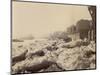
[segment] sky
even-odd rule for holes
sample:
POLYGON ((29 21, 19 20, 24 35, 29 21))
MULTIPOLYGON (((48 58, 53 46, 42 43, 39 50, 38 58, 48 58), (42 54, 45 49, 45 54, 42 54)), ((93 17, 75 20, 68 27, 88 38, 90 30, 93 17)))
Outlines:
POLYGON ((32 35, 37 38, 42 37, 48 34, 52 33, 56 31, 62 31, 66 30, 66 28, 74 24, 75 25, 77 21, 79 21, 81 19, 86 19, 91 20, 91 17, 88 11, 88 10, 87 6, 70 5, 51 4, 41 3, 24 2, 19 2, 13 1, 12 6, 12 37, 15 38, 26 37, 24 36, 32 35))

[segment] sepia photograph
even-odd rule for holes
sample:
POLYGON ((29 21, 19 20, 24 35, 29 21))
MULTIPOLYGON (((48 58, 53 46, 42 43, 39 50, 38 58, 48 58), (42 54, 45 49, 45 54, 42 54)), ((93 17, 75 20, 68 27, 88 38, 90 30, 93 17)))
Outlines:
POLYGON ((71 4, 63 3, 58 3, 42 2, 28 1, 12 0, 12 4, 11 6, 12 10, 11 11, 12 25, 12 30, 11 53, 11 73, 14 74, 31 74, 38 73, 57 72, 61 72, 85 70, 95 70, 96 68, 96 6, 92 5, 71 4))

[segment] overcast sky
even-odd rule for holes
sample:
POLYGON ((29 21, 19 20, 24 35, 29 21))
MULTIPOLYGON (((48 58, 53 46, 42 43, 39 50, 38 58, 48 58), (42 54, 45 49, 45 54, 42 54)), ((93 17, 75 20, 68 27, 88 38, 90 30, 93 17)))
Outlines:
POLYGON ((39 3, 23 2, 15 2, 15 0, 12 4, 12 23, 13 31, 12 29, 13 37, 13 38, 17 38, 26 36, 31 34, 35 36, 36 37, 40 37, 53 32, 56 31, 62 31, 66 29, 68 27, 73 24, 76 24, 77 21, 81 19, 86 19, 90 20, 91 18, 91 17, 88 11, 87 6, 81 6, 71 5, 67 5, 51 4, 39 3))

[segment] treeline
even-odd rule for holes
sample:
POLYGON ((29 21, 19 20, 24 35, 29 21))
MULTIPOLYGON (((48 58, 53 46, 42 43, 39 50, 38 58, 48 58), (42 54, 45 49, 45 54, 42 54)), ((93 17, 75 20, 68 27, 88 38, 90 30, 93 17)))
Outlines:
MULTIPOLYGON (((88 20, 83 19, 79 20, 76 24, 77 25, 71 25, 71 26, 67 28, 67 34, 72 34, 79 33, 80 39, 88 38, 89 34, 89 30, 90 31, 94 29, 93 27, 94 27, 91 20, 88 20)), ((91 37, 91 36, 90 35, 90 37, 91 37)))
POLYGON ((82 19, 80 20, 75 24, 77 25, 71 25, 71 26, 67 28, 67 33, 69 34, 73 34, 79 32, 88 31, 92 28, 91 21, 82 19))
MULTIPOLYGON (((74 36, 75 33, 79 33, 78 37, 79 35, 80 39, 88 38, 89 36, 89 31, 93 30, 93 25, 91 20, 88 20, 82 19, 80 20, 75 24, 77 25, 72 25, 69 27, 65 29, 67 30, 63 31, 57 31, 52 34, 49 35, 48 39, 56 40, 57 39, 61 39, 65 41, 66 42, 67 42, 71 41, 73 37, 69 37, 70 33, 72 35, 73 34, 74 36)), ((90 36, 91 38, 91 35, 90 36)), ((76 36, 77 36, 77 35, 76 35, 76 36)))

